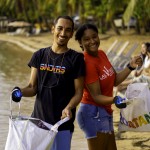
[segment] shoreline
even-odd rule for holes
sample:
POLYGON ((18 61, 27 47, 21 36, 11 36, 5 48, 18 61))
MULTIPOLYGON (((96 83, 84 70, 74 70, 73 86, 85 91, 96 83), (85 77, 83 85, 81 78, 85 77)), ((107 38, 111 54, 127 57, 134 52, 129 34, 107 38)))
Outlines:
MULTIPOLYGON (((6 33, 0 33, 0 41, 9 42, 18 46, 19 46, 25 50, 32 52, 34 52, 41 48, 47 47, 48 46, 52 44, 53 40, 53 36, 52 34, 48 32, 49 33, 41 33, 38 35, 31 36, 21 35, 10 35, 6 33)), ((75 40, 74 38, 75 37, 71 38, 68 44, 68 46, 78 51, 81 51, 81 49, 78 44, 76 40, 76 44, 74 44, 75 40)), ((103 35, 102 37, 101 35, 101 40, 105 40, 109 38, 111 36, 107 35, 103 35)))
POLYGON ((18 46, 25 50, 32 52, 36 51, 36 49, 32 48, 27 45, 24 44, 19 41, 11 40, 4 39, 0 39, 0 41, 9 42, 18 46))
MULTIPOLYGON (((10 35, 6 33, 0 33, 0 40, 5 42, 9 42, 18 46, 25 50, 32 52, 34 52, 40 49, 41 48, 50 47, 48 46, 52 45, 53 40, 53 36, 52 33, 48 32, 46 33, 41 33, 37 35, 25 36, 27 35, 10 35)), ((103 35, 100 34, 99 36, 101 41, 100 49, 104 50, 106 52, 114 42, 115 41, 117 40, 121 42, 125 42, 128 41, 129 43, 129 47, 126 48, 125 52, 127 52, 133 44, 137 43, 138 45, 136 52, 136 55, 140 50, 140 45, 144 42, 148 42, 150 38, 150 36, 146 35, 142 35, 128 34, 127 35, 123 34, 119 36, 117 35, 111 35, 107 34, 103 35)), ((82 52, 82 51, 77 41, 76 42, 73 36, 69 41, 68 46, 68 48, 71 48, 77 51, 82 52)))
POLYGON ((25 50, 32 52, 35 52, 38 48, 38 41, 32 42, 31 43, 31 38, 33 39, 34 37, 28 37, 21 35, 14 35, 0 34, 0 41, 9 42, 18 46, 25 50))

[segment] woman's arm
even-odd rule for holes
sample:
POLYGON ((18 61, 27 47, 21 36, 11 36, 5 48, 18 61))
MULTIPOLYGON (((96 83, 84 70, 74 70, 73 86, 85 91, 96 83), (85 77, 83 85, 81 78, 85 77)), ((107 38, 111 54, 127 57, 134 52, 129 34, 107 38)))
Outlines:
POLYGON ((110 97, 102 95, 101 96, 101 91, 99 81, 98 79, 96 82, 86 85, 88 90, 89 90, 90 93, 92 97, 97 104, 103 104, 104 105, 109 104, 113 104, 113 101, 114 97, 110 97))
POLYGON ((117 86, 125 80, 131 72, 132 70, 136 69, 137 66, 142 66, 142 62, 143 64, 142 59, 140 56, 135 56, 129 63, 129 64, 125 69, 118 73, 116 73, 116 77, 114 86, 117 86))

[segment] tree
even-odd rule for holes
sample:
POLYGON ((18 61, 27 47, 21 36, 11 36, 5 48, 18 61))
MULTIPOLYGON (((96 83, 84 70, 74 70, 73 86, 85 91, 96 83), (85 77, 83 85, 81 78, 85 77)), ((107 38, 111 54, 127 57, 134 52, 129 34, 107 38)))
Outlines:
POLYGON ((146 8, 150 8, 150 1, 148 0, 130 0, 130 2, 129 2, 127 7, 124 13, 123 17, 126 22, 130 22, 129 21, 131 17, 135 17, 137 21, 136 28, 137 33, 140 34, 141 32, 141 28, 144 28, 145 30, 146 31, 149 25, 148 24, 149 20, 150 22, 150 9, 146 9, 146 8), (144 17, 144 22, 143 20, 144 17))
POLYGON ((108 3, 107 13, 106 18, 107 21, 110 22, 111 26, 114 30, 116 33, 116 34, 120 35, 120 31, 119 30, 116 26, 114 22, 115 17, 116 13, 121 12, 122 12, 124 8, 124 4, 125 4, 123 0, 122 1, 118 0, 109 0, 108 3))
POLYGON ((81 20, 81 24, 85 22, 87 17, 91 16, 95 19, 95 23, 98 27, 100 29, 101 33, 105 33, 105 31, 109 29, 107 28, 109 27, 113 28, 115 32, 119 35, 120 35, 120 31, 119 30, 116 26, 114 22, 114 20, 117 14, 123 13, 123 20, 128 23, 131 16, 135 17, 137 21, 137 25, 136 29, 138 33, 140 33, 140 29, 144 27, 145 31, 149 31, 150 17, 150 4, 150 0, 115 0, 60 0, 0 0, 0 15, 2 16, 6 16, 11 19, 22 20, 27 21, 33 24, 36 23, 40 24, 41 28, 43 28, 43 24, 47 26, 47 28, 51 28, 51 25, 54 18, 59 15, 71 15, 69 16, 79 15, 81 20), (144 22, 143 20, 144 17, 144 22))

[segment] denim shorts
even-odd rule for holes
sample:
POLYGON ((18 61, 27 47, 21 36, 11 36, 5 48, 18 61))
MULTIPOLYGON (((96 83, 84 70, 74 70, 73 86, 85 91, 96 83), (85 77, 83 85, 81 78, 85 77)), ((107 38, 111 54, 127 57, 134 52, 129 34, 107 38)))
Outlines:
POLYGON ((69 131, 71 130, 63 130, 65 131, 60 131, 57 133, 55 138, 51 149, 49 150, 63 150, 61 149, 66 150, 70 150, 71 148, 71 142, 72 136, 72 132, 69 131))
POLYGON ((112 115, 108 114, 108 113, 104 108, 95 106, 93 105, 80 103, 80 106, 77 113, 77 121, 79 125, 79 126, 84 132, 86 138, 88 139, 92 138, 97 137, 97 132, 110 133, 113 131, 114 131, 113 126, 113 119, 112 115))

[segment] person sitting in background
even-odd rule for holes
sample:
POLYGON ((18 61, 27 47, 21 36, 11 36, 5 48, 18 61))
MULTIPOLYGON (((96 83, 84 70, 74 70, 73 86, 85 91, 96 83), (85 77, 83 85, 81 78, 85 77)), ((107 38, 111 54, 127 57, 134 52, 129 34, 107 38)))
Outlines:
POLYGON ((142 65, 142 60, 140 56, 134 57, 129 63, 126 68, 119 73, 115 71, 103 50, 99 50, 100 43, 100 39, 98 34, 98 30, 96 26, 92 24, 84 24, 78 28, 75 35, 75 39, 79 42, 80 46, 84 52, 84 56, 86 67, 86 74, 84 84, 84 91, 82 99, 77 114, 77 120, 80 127, 85 134, 87 141, 89 150, 115 150, 117 149, 116 145, 114 132, 113 125, 113 111, 111 107, 113 103, 119 108, 125 108, 127 104, 123 103, 124 99, 119 96, 113 97, 113 88, 118 85, 125 80, 130 73, 135 69, 137 65, 140 66, 142 65))
MULTIPOLYGON (((133 73, 130 79, 127 79, 118 86, 116 90, 116 94, 118 92, 124 93, 128 85, 135 82, 145 82, 150 83, 150 73, 149 69, 150 71, 150 43, 148 42, 144 42, 146 43, 142 43, 141 48, 141 56, 143 60, 143 64, 142 66, 137 68, 133 73)), ((149 88, 150 86, 150 85, 149 83, 149 88)))
POLYGON ((143 57, 143 63, 142 67, 141 67, 135 71, 135 77, 139 77, 145 69, 149 68, 150 64, 150 43, 146 42, 147 43, 143 43, 142 46, 141 50, 141 54, 143 57))

